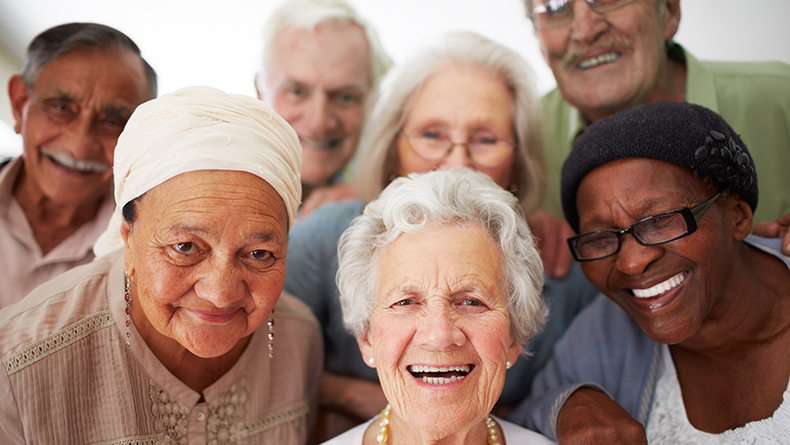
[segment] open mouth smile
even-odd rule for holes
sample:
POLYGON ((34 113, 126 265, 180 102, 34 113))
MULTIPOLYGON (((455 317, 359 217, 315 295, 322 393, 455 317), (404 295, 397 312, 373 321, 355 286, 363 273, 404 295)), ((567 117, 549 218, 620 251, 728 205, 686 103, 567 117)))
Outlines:
POLYGON ((631 289, 631 293, 638 298, 652 298, 664 293, 680 285, 684 280, 686 276, 686 272, 682 272, 666 280, 665 281, 647 289, 631 289))
POLYGON ((75 158, 67 154, 59 153, 54 153, 42 150, 43 155, 57 166, 63 169, 81 173, 103 173, 110 169, 109 165, 99 162, 82 160, 75 158))
POLYGON ((611 63, 619 59, 622 55, 618 52, 607 52, 594 57, 588 58, 583 60, 576 65, 578 69, 585 70, 590 69, 601 65, 611 63))
POLYGON ((464 365, 441 367, 437 367, 421 365, 412 365, 408 366, 409 372, 417 379, 429 384, 438 385, 448 384, 463 379, 474 369, 475 365, 468 364, 464 365))
POLYGON ((314 149, 323 150, 330 150, 339 147, 342 141, 342 138, 336 138, 319 140, 307 138, 299 137, 300 141, 303 146, 314 149))

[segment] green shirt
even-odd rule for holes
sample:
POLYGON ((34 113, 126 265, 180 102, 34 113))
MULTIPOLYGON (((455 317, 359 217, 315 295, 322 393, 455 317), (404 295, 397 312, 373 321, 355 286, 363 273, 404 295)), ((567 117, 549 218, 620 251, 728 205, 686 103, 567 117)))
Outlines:
MULTIPOLYGON (((720 114, 741 137, 747 146, 754 160, 757 170, 759 193, 759 202, 753 221, 773 221, 790 211, 790 65, 778 62, 703 62, 696 59, 675 43, 670 52, 670 56, 685 62, 687 72, 685 97, 688 102, 704 106, 720 114)), ((578 110, 564 101, 558 90, 554 89, 542 98, 542 136, 546 153, 548 185, 543 210, 557 216, 563 216, 560 198, 560 181, 562 164, 571 150, 576 136, 586 127, 578 110)))

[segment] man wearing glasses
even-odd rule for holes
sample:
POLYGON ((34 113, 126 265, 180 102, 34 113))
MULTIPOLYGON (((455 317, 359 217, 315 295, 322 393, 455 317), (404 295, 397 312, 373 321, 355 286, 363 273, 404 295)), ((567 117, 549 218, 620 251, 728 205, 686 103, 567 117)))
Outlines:
MULTIPOLYGON (((562 215, 559 191, 559 171, 575 140, 588 125, 602 118, 641 104, 663 101, 682 101, 702 105, 720 114, 748 144, 755 159, 764 193, 760 197, 761 205, 754 216, 756 221, 773 221, 790 211, 790 101, 790 66, 784 63, 704 62, 696 59, 672 39, 678 29, 681 15, 679 0, 525 0, 528 14, 536 30, 544 57, 554 74, 558 87, 543 98, 542 133, 547 158, 548 190, 541 226, 534 216, 529 224, 544 238, 544 252, 553 244, 560 253, 547 259, 548 273, 561 276, 571 256, 564 246, 564 239, 573 234, 568 225, 557 220, 562 215), (556 228, 553 235, 541 232, 540 227, 556 228)), ((783 242, 785 251, 790 252, 788 235, 783 242)), ((785 230, 790 219, 788 215, 783 218, 785 230)))

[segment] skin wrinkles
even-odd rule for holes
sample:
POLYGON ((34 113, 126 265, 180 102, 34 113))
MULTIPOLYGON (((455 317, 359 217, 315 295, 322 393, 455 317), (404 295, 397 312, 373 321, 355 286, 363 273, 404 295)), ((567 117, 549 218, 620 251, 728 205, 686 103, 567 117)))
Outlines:
POLYGON ((381 252, 377 270, 376 298, 368 332, 357 339, 364 358, 374 357, 382 388, 393 407, 391 417, 393 441, 405 443, 425 443, 444 438, 484 442, 486 435, 483 420, 497 401, 503 386, 507 361, 515 362, 522 348, 515 343, 511 332, 498 246, 480 226, 441 225, 414 233, 403 234, 381 252), (446 385, 430 385, 416 379, 409 371, 411 365, 447 366, 472 365, 474 369, 463 379, 446 385))
POLYGON ((365 114, 367 97, 371 87, 370 70, 370 51, 363 29, 356 25, 339 25, 322 23, 313 30, 295 29, 286 29, 280 32, 275 39, 266 77, 266 91, 258 91, 259 97, 265 101, 294 128, 299 137, 303 152, 302 183, 312 187, 326 185, 334 175, 343 169, 355 153, 365 114))
POLYGON ((124 223, 121 230, 126 244, 124 252, 127 276, 132 276, 132 317, 136 328, 165 366, 194 389, 199 390, 210 380, 211 372, 204 378, 188 371, 199 363, 212 363, 219 377, 233 364, 244 349, 252 333, 268 318, 282 290, 284 281, 287 244, 287 215, 284 203, 275 190, 261 178, 245 172, 225 171, 196 171, 179 175, 150 190, 139 199, 137 220, 131 225, 124 223))
MULTIPOLYGON (((482 68, 474 66, 447 66, 428 79, 417 96, 404 124, 402 131, 406 133, 443 130, 454 142, 469 142, 475 134, 489 132, 498 138, 515 142, 516 138, 513 127, 512 96, 505 84, 495 75, 482 68)), ((499 165, 492 167, 476 165, 463 147, 457 144, 446 158, 438 161, 428 160, 415 153, 406 137, 398 137, 396 141, 398 160, 397 173, 402 176, 416 172, 425 172, 436 169, 444 170, 462 166, 485 173, 504 189, 511 188, 515 173, 515 151, 499 165)))
POLYGON ((593 122, 603 117, 640 104, 668 100, 683 101, 685 96, 685 66, 681 63, 668 60, 664 42, 672 38, 677 31, 681 17, 679 0, 640 0, 613 11, 602 14, 595 13, 586 2, 578 1, 574 2, 574 18, 572 23, 555 29, 538 31, 542 52, 554 75, 560 91, 567 102, 579 109, 588 121, 593 122), (666 3, 659 14, 658 1, 666 3), (600 56, 609 56, 608 61, 594 59, 600 56))
MULTIPOLYGON (((732 301, 738 294, 730 291, 739 287, 735 279, 741 273, 732 270, 732 263, 719 260, 733 255, 733 228, 726 226, 721 216, 724 209, 720 199, 699 219, 697 232, 678 240, 658 246, 641 246, 629 234, 624 237, 620 253, 604 259, 581 263, 586 276, 610 298, 629 313, 651 339, 664 344, 678 344, 688 340, 704 328, 723 318, 734 305, 732 301), (686 273, 686 278, 679 286, 647 302, 632 296, 630 288, 647 289, 679 273, 686 273)), ((581 218, 579 227, 582 233, 603 229, 622 229, 645 217, 683 207, 697 205, 712 196, 713 191, 684 168, 660 161, 636 158, 616 161, 597 168, 585 177, 580 185, 577 197, 581 218), (643 186, 636 190, 626 185, 635 177, 640 177, 643 186)), ((727 203, 734 202, 735 198, 729 197, 727 203)))

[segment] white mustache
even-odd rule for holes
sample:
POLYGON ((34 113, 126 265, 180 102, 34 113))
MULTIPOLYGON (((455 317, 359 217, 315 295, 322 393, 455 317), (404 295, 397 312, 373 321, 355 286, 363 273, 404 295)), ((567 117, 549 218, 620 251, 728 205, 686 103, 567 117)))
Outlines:
POLYGON ((110 169, 110 165, 101 162, 78 159, 66 153, 57 153, 42 151, 43 154, 61 166, 67 169, 80 172, 93 173, 103 173, 110 169))

